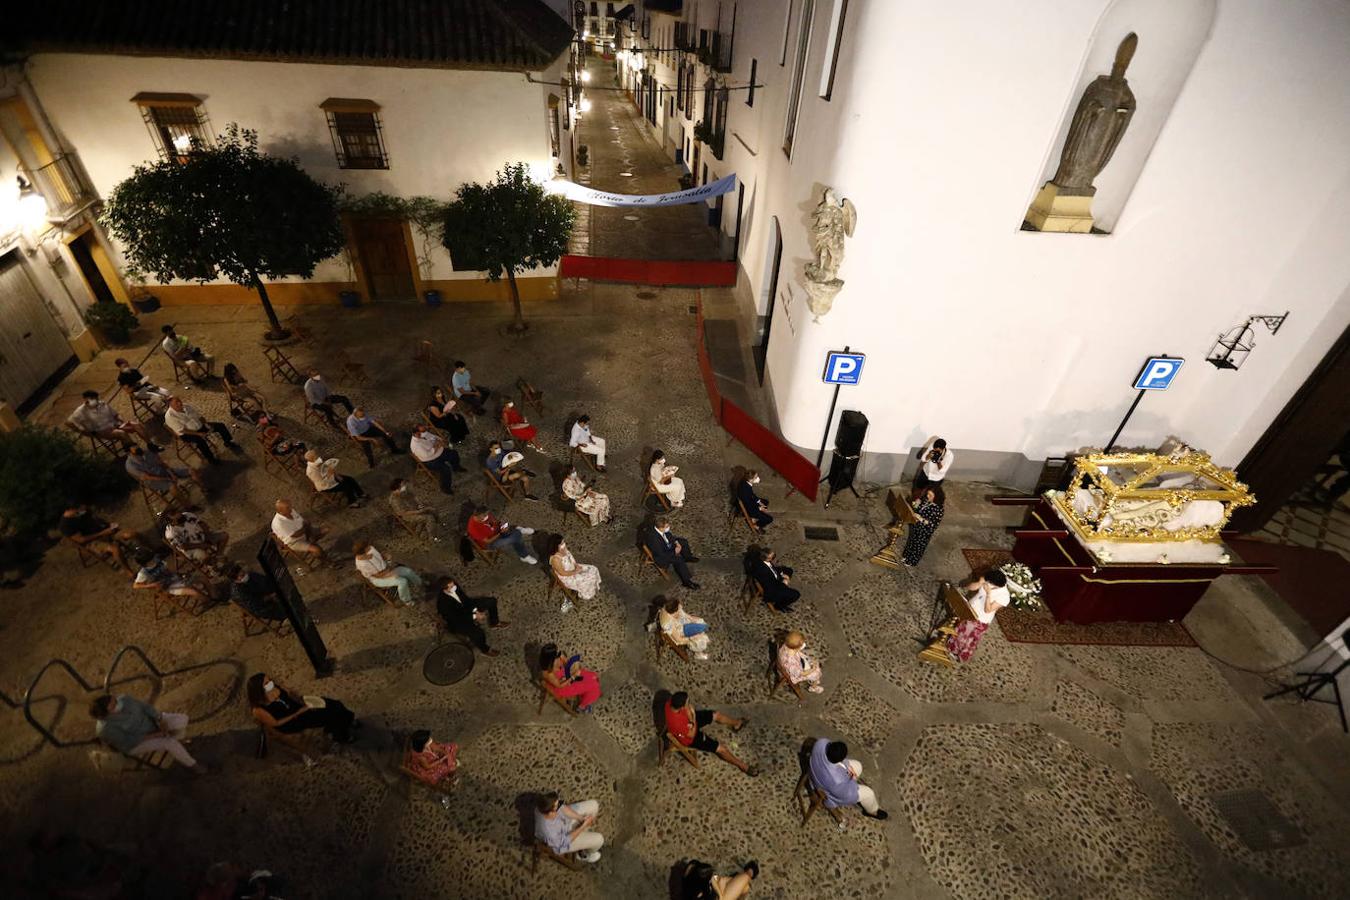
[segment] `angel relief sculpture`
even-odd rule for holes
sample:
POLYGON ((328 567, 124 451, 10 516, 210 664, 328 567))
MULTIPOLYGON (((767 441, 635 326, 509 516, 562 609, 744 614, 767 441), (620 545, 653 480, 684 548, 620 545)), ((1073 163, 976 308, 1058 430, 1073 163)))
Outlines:
POLYGON ((850 200, 837 198, 832 188, 827 187, 820 202, 812 213, 811 235, 816 259, 805 266, 804 286, 808 295, 808 306, 816 321, 830 310, 835 297, 845 283, 836 276, 843 260, 845 237, 852 237, 856 224, 856 209, 850 200))

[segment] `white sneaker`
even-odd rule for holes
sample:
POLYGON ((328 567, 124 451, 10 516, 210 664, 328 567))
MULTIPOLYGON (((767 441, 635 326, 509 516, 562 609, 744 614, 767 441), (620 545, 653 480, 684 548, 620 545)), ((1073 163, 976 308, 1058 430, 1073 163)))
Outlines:
POLYGON ((574 605, 569 599, 562 604, 560 611, 563 613, 568 613, 574 609, 574 605))
POLYGON ((591 863, 595 863, 600 859, 601 855, 600 850, 592 850, 586 852, 577 854, 577 858, 584 862, 591 863))
POLYGON ((522 561, 527 564, 534 565, 538 562, 537 558, 531 555, 529 555, 522 558, 522 561))
POLYGON ((535 529, 529 527, 519 526, 518 525, 518 529, 522 534, 527 536, 535 533, 535 529))
POLYGON ((700 653, 696 652, 693 657, 698 660, 705 660, 709 659, 709 655, 705 652, 700 653))

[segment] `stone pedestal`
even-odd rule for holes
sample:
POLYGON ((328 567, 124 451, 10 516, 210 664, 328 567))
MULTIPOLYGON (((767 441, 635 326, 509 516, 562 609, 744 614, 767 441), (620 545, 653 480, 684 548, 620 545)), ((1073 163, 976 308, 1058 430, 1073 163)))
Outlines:
POLYGON ((836 296, 842 288, 844 282, 836 278, 825 281, 817 281, 810 278, 812 266, 808 264, 807 268, 808 280, 801 282, 808 296, 807 305, 817 323, 821 316, 827 314, 830 310, 836 296))
POLYGON ((1090 233, 1093 225, 1091 210, 1092 194, 1064 194, 1062 188, 1052 182, 1047 182, 1038 193, 1026 215, 1026 222, 1039 232, 1090 233))

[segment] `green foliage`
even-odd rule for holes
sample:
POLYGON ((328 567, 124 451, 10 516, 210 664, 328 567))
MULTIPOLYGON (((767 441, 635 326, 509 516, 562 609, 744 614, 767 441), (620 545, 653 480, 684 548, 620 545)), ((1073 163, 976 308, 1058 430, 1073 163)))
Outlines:
POLYGON ((554 265, 566 251, 576 212, 570 201, 559 195, 547 193, 541 185, 533 181, 525 163, 507 164, 488 184, 466 183, 459 188, 455 199, 444 208, 442 241, 459 263, 471 260, 493 280, 539 267, 554 265))
POLYGON ((22 537, 39 537, 55 525, 67 506, 83 503, 94 504, 126 493, 133 484, 119 464, 86 450, 73 435, 56 429, 27 425, 16 431, 0 435, 0 516, 22 537))
POLYGON ((89 326, 98 330, 110 341, 115 344, 124 344, 129 341, 132 330, 139 326, 139 319, 130 308, 120 303, 109 301, 99 301, 87 308, 84 314, 84 320, 89 326))

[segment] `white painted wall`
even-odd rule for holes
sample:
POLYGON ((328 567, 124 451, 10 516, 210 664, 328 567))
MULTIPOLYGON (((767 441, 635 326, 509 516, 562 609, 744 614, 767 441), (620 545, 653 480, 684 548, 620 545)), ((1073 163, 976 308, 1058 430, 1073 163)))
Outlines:
MULTIPOLYGON (((138 164, 155 158, 155 147, 132 97, 141 92, 176 92, 201 96, 212 127, 219 134, 230 121, 258 131, 260 145, 266 152, 296 156, 315 178, 345 185, 353 195, 381 191, 404 196, 427 195, 447 200, 462 182, 487 179, 506 162, 521 161, 548 169, 550 156, 547 98, 551 92, 564 97, 562 88, 529 83, 523 73, 279 63, 55 53, 33 56, 28 77, 63 142, 78 152, 99 194, 104 196, 138 164), (369 99, 379 104, 383 137, 390 160, 389 170, 346 170, 338 168, 322 102, 331 97, 369 99)), ((447 253, 436 246, 431 269, 421 274, 428 279, 475 278, 475 273, 452 271, 447 253)), ((336 257, 320 266, 316 280, 345 280, 346 266, 336 257)), ((536 79, 557 83, 566 72, 566 53, 546 71, 533 74, 536 79)), ((562 132, 562 155, 570 173, 569 131, 562 132)))
MULTIPOLYGON (((869 354, 863 386, 844 389, 841 405, 870 415, 869 454, 907 454, 932 433, 943 433, 954 447, 1042 457, 1107 440, 1133 397, 1129 384, 1146 355, 1166 352, 1189 360, 1171 392, 1146 397, 1121 440, 1152 445, 1173 432, 1208 450, 1224 465, 1240 459, 1350 321, 1350 10, 1341 0, 1216 0, 1213 27, 1145 159, 1111 236, 1022 233, 1017 226, 1057 144, 1100 22, 1121 18, 1106 0, 1026 0, 1015 5, 986 0, 956 6, 911 0, 850 3, 832 101, 817 96, 833 0, 818 0, 794 157, 780 149, 792 49, 780 68, 784 9, 780 0, 739 0, 734 81, 742 83, 755 56, 764 88, 752 109, 733 99, 727 127, 756 153, 729 137, 725 167, 748 184, 742 262, 752 295, 763 305, 771 218, 782 221, 784 250, 781 286, 802 277, 810 212, 826 183, 858 205, 859 224, 840 274, 847 284, 827 318, 812 323, 800 298, 791 312, 795 331, 775 319, 768 363, 777 414, 786 438, 805 447, 818 443, 832 391, 819 381, 824 351, 848 344, 869 354), (1218 333, 1255 313, 1290 313, 1279 336, 1257 335, 1257 349, 1239 373, 1218 371, 1203 361, 1218 333)), ((1140 14, 1140 50, 1157 44, 1140 14)))

